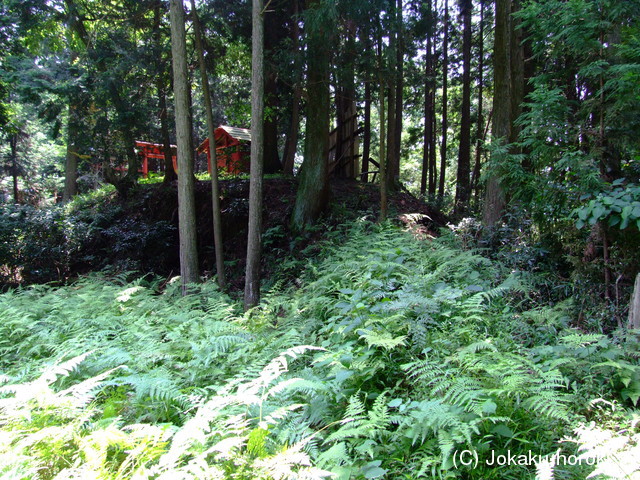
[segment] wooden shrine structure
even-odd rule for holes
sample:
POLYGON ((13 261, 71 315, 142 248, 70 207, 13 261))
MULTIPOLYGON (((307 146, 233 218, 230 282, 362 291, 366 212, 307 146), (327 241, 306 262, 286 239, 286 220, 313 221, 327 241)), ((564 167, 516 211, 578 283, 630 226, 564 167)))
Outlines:
MULTIPOLYGON (((141 141, 135 141, 135 145, 138 156, 141 157, 141 169, 139 170, 144 178, 148 177, 149 172, 164 172, 164 157, 165 159, 164 145, 141 141)), ((174 171, 177 171, 177 149, 176 145, 171 145, 171 152, 174 171)))
MULTIPOLYGON (((251 133, 249 129, 227 126, 220 126, 214 131, 216 147, 216 157, 218 170, 230 174, 248 173, 250 166, 250 153, 251 133)), ((211 173, 211 159, 209 143, 208 137, 198 146, 197 153, 207 153, 208 172, 211 173)))

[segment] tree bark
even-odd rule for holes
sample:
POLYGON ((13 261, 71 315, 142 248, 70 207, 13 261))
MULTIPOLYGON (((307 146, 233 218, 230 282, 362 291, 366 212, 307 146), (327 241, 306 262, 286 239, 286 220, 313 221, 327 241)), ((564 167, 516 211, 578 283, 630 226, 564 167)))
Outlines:
POLYGON ((198 261, 196 235, 196 226, 193 165, 194 164, 192 142, 188 87, 188 81, 185 24, 185 15, 182 0, 170 0, 171 43, 173 64, 174 89, 177 144, 177 159, 179 172, 178 181, 178 206, 181 280, 183 296, 189 292, 189 285, 199 281, 198 261))
POLYGON ((433 142, 433 116, 434 112, 433 97, 434 84, 433 80, 432 31, 433 20, 432 11, 432 0, 428 0, 427 27, 427 34, 425 50, 425 80, 424 89, 425 93, 424 114, 423 164, 422 165, 420 194, 424 196, 427 192, 427 186, 430 194, 434 192, 435 185, 431 160, 431 152, 434 147, 433 142))
POLYGON ((484 0, 480 0, 480 10, 478 48, 478 109, 476 129, 475 142, 476 146, 474 167, 472 175, 470 189, 475 193, 476 203, 479 196, 479 181, 481 166, 481 161, 483 137, 483 124, 484 120, 483 115, 484 66, 484 0))
MULTIPOLYGON (((306 226, 314 223, 326 205, 329 190, 328 179, 328 141, 330 110, 329 79, 329 39, 325 31, 309 31, 308 47, 307 96, 307 116, 304 155, 304 161, 299 175, 300 179, 292 219, 292 226, 297 229, 302 229, 306 226)), ((322 2, 318 0, 309 1, 309 8, 319 8, 322 2)))
POLYGON ((162 47, 160 27, 162 2, 158 1, 154 7, 154 22, 153 27, 154 45, 159 59, 161 59, 156 78, 156 85, 160 115, 161 132, 163 144, 164 156, 164 174, 163 183, 168 184, 176 180, 177 176, 173 166, 173 154, 171 147, 170 135, 168 121, 168 113, 166 99, 165 68, 166 64, 163 59, 162 54, 162 47))
POLYGON ((370 155, 371 135, 371 94, 372 96, 371 82, 369 78, 365 79, 364 120, 363 145, 363 153, 361 167, 361 180, 364 182, 368 182, 369 159, 370 155))
POLYGON ((247 310, 257 305, 260 300, 260 271, 261 251, 262 201, 264 154, 264 41, 264 16, 262 0, 252 0, 252 58, 251 133, 252 137, 251 148, 250 183, 248 234, 244 298, 244 308, 247 310))
POLYGON ((396 131, 397 125, 396 118, 396 100, 398 76, 397 59, 397 35, 398 31, 397 24, 397 10, 395 0, 390 0, 390 14, 393 15, 392 20, 392 26, 389 34, 388 75, 389 80, 388 85, 387 126, 387 144, 385 176, 386 190, 394 190, 395 186, 393 175, 395 171, 395 165, 399 160, 396 154, 396 131))
POLYGON ((522 112, 522 107, 525 97, 525 61, 524 38, 522 29, 519 27, 520 21, 514 14, 520 10, 520 0, 511 0, 510 31, 510 75, 511 89, 510 93, 511 107, 511 112, 510 116, 511 120, 509 139, 510 143, 517 141, 520 131, 520 127, 517 123, 518 118, 522 112))
MULTIPOLYGON (((279 156, 278 149, 278 122, 276 113, 278 109, 277 102, 277 91, 276 74, 272 66, 268 66, 265 75, 264 100, 265 99, 266 108, 269 113, 263 120, 264 158, 263 162, 264 166, 264 171, 271 174, 281 171, 282 167, 279 156)), ((271 61, 266 64, 270 65, 271 61)))
POLYGON ((463 18, 463 84, 461 117, 456 186, 455 213, 462 214, 467 210, 468 206, 470 186, 471 120, 470 116, 471 110, 471 74, 470 76, 471 63, 472 18, 472 0, 460 0, 461 13, 463 18))
POLYGON ((10 136, 9 140, 10 146, 11 170, 12 179, 13 183, 13 191, 14 203, 20 203, 19 195, 18 182, 18 177, 19 169, 17 156, 18 158, 17 146, 18 148, 18 133, 15 133, 10 136))
POLYGON ((209 146, 209 152, 211 164, 211 184, 213 219, 214 241, 217 277, 218 284, 221 289, 226 289, 226 281, 224 269, 224 263, 220 201, 216 152, 215 133, 215 128, 211 96, 202 42, 202 36, 200 24, 196 9, 195 0, 191 0, 191 6, 196 44, 200 67, 202 83, 202 91, 206 115, 207 123, 209 146))
POLYGON ((395 109, 394 120, 395 118, 394 143, 394 160, 393 169, 391 173, 392 180, 394 187, 400 184, 400 172, 401 146, 403 123, 403 110, 404 104, 403 100, 404 86, 404 35, 403 4, 403 0, 397 0, 396 16, 397 28, 396 63, 396 78, 395 109))
POLYGON ((79 126, 77 120, 78 108, 74 103, 72 99, 68 106, 67 141, 65 163, 65 179, 63 195, 63 202, 68 202, 71 198, 77 194, 77 181, 78 159, 78 152, 76 146, 76 139, 79 134, 79 126))
MULTIPOLYGON (((503 142, 507 142, 511 134, 511 92, 510 11, 511 0, 496 0, 495 30, 494 37, 494 91, 493 108, 492 135, 494 139, 499 139, 503 142)), ((486 184, 485 201, 483 212, 483 223, 487 229, 493 229, 502 217, 506 204, 503 191, 496 176, 491 176, 486 184)))
POLYGON ((302 89, 300 85, 301 77, 299 70, 300 42, 300 29, 298 21, 299 5, 298 0, 293 0, 292 31, 291 35, 292 45, 292 53, 294 56, 295 79, 293 87, 293 92, 291 108, 291 119, 288 133, 287 134, 283 156, 283 173, 286 175, 293 175, 295 156, 297 149, 299 131, 300 115, 300 104, 302 96, 302 89))
POLYGON ((385 116, 385 84, 382 50, 383 52, 382 40, 380 37, 378 48, 379 71, 380 105, 379 113, 380 119, 380 164, 379 168, 380 174, 380 205, 379 222, 385 221, 387 217, 388 202, 387 195, 387 158, 385 140, 386 136, 385 127, 386 123, 385 116))
POLYGON ((442 138, 440 154, 440 166, 438 190, 438 195, 441 199, 444 197, 447 155, 448 111, 448 61, 449 23, 448 0, 445 0, 444 7, 443 42, 443 69, 442 76, 443 80, 442 89, 442 120, 441 124, 442 132, 442 138))
POLYGON ((263 116, 263 138, 264 142, 263 165, 264 172, 271 174, 282 171, 282 167, 278 150, 278 115, 279 110, 278 99, 278 85, 277 80, 278 74, 274 57, 284 29, 284 9, 273 6, 272 12, 268 15, 263 16, 264 30, 263 55, 266 59, 263 63, 264 70, 263 77, 265 82, 264 89, 264 96, 265 110, 268 114, 263 116))

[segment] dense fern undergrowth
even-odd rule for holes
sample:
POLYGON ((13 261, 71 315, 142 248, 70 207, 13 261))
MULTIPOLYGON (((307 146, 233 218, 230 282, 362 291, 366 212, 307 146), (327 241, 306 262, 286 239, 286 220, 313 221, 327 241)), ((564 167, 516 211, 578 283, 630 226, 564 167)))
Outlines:
POLYGON ((571 300, 544 307, 531 300, 539 280, 457 247, 451 237, 426 242, 391 227, 362 222, 337 232, 293 289, 275 281, 260 306, 244 315, 238 303, 207 283, 190 296, 181 298, 179 284, 146 278, 128 284, 121 278, 95 274, 66 287, 31 286, 0 295, 0 474, 3 479, 418 479, 423 478, 526 479, 640 478, 640 438, 636 405, 640 396, 637 333, 625 331, 606 336, 573 329, 571 300))

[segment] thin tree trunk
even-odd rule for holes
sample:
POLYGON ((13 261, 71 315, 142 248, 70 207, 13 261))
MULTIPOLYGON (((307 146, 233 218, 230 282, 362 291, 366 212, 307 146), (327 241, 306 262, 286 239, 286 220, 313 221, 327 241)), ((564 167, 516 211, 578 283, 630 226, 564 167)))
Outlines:
POLYGON ((471 67, 472 19, 472 0, 461 0, 460 4, 463 21, 463 84, 461 118, 460 136, 458 156, 455 208, 456 213, 461 214, 467 211, 470 191, 471 117, 470 119, 471 107, 471 77, 470 73, 471 67))
POLYGON ((397 54, 397 35, 398 31, 397 24, 397 12, 395 0, 390 0, 390 11, 393 16, 391 32, 389 34, 389 53, 388 57, 389 61, 388 66, 389 76, 388 101, 387 110, 388 114, 387 123, 387 147, 385 177, 386 186, 387 190, 394 190, 395 186, 395 180, 393 174, 395 171, 395 165, 399 160, 396 155, 396 129, 397 125, 396 118, 396 98, 398 77, 397 54))
POLYGON ((188 293, 189 285, 199 280, 198 261, 196 235, 196 225, 193 166, 193 154, 189 102, 185 23, 185 15, 182 0, 170 0, 171 41, 173 65, 176 129, 177 137, 177 156, 179 173, 178 180, 178 203, 180 254, 180 268, 183 296, 188 293))
POLYGON ((78 109, 74 102, 70 100, 68 107, 67 145, 66 149, 65 168, 65 179, 63 195, 63 201, 68 202, 71 198, 77 194, 77 180, 78 158, 78 154, 76 146, 76 139, 79 134, 78 122, 77 121, 78 109))
POLYGON ((438 192, 438 196, 442 199, 444 196, 446 170, 447 154, 448 113, 447 111, 448 107, 448 46, 449 38, 448 34, 449 26, 448 0, 445 0, 444 7, 443 46, 443 58, 442 113, 442 119, 441 123, 442 133, 442 140, 440 153, 441 157, 440 162, 440 166, 438 192))
POLYGON ((386 122, 385 117, 385 81, 383 71, 382 44, 382 40, 380 37, 378 46, 379 70, 380 100, 380 160, 379 172, 380 170, 380 206, 379 221, 382 222, 386 220, 388 212, 387 187, 387 160, 385 141, 386 136, 385 127, 386 122))
MULTIPOLYGON (((361 169, 362 173, 361 178, 362 182, 368 182, 369 159, 370 155, 371 135, 371 98, 372 92, 370 78, 365 79, 365 93, 364 116, 363 148, 362 165, 361 169)), ((367 78, 369 76, 367 71, 367 78)))
POLYGON ((295 160, 295 156, 297 149, 299 131, 300 117, 300 104, 302 96, 302 90, 298 83, 294 87, 292 102, 291 122, 287 136, 283 156, 283 173, 286 175, 293 175, 295 160))
POLYGON ((283 156, 283 173, 286 175, 293 175, 295 156, 297 149, 300 118, 300 104, 302 96, 301 77, 299 70, 299 63, 298 59, 301 53, 299 44, 300 34, 300 29, 298 21, 299 5, 298 0, 293 0, 293 15, 291 39, 292 39, 292 52, 295 59, 294 64, 296 78, 294 83, 293 92, 291 116, 291 121, 285 144, 283 156))
MULTIPOLYGON (((157 72, 156 85, 160 115, 161 132, 163 144, 164 158, 164 174, 163 183, 168 184, 177 179, 173 164, 173 154, 171 147, 170 135, 168 121, 168 113, 166 99, 165 70, 166 63, 161 61, 157 72)), ((154 44, 158 57, 162 59, 162 51, 160 26, 162 2, 158 1, 154 7, 154 21, 153 28, 154 44)))
POLYGON ((168 184, 176 180, 177 176, 173 164, 173 152, 171 146, 166 98, 166 94, 164 90, 163 80, 159 77, 157 83, 158 89, 160 114, 161 130, 163 144, 164 158, 164 174, 163 183, 168 184))
POLYGON ((9 139, 10 146, 11 170, 13 185, 13 191, 14 203, 19 203, 18 174, 18 165, 17 156, 18 134, 16 133, 11 135, 9 139))
POLYGON ((264 16, 262 0, 252 0, 252 58, 251 133, 252 137, 251 148, 249 212, 246 268, 244 298, 244 308, 247 310, 257 305, 260 300, 260 272, 261 250, 263 172, 264 162, 264 128, 263 124, 264 116, 264 16))
POLYGON ((398 23, 397 29, 398 33, 396 56, 397 80, 396 84, 395 109, 395 153, 396 162, 394 164, 393 179, 394 185, 399 185, 400 179, 401 142, 402 138, 403 123, 404 91, 404 31, 403 8, 403 0, 397 0, 397 10, 396 19, 398 23))
POLYGON ((436 192, 438 179, 437 170, 436 134, 437 130, 437 125, 435 107, 435 75, 433 78, 433 87, 431 103, 432 107, 431 108, 432 115, 431 116, 432 123, 431 132, 429 159, 430 170, 429 171, 429 196, 435 196, 436 192))
POLYGON ((202 90, 206 115, 207 123, 209 146, 209 152, 211 164, 211 185, 213 217, 214 243, 218 284, 222 290, 226 288, 226 282, 224 268, 224 262, 222 232, 222 226, 218 177, 215 136, 215 128, 211 95, 205 61, 200 23, 196 9, 195 0, 191 0, 191 6, 196 44, 200 66, 202 85, 202 90))
POLYGON ((432 0, 428 0, 427 29, 427 35, 425 53, 425 83, 424 124, 423 159, 421 181, 420 194, 424 196, 428 188, 430 194, 435 186, 431 161, 431 151, 433 147, 433 115, 434 111, 433 106, 433 68, 432 45, 432 24, 433 20, 432 13, 432 0))
POLYGON ((264 94, 265 107, 271 113, 263 119, 263 127, 264 131, 263 136, 264 143, 263 164, 263 168, 266 173, 271 174, 278 172, 282 170, 282 165, 280 161, 278 150, 278 123, 276 113, 278 109, 277 100, 277 86, 276 77, 277 75, 271 62, 267 62, 266 66, 264 94))
POLYGON ((483 137, 483 124, 484 120, 483 116, 484 64, 484 9, 485 7, 484 0, 481 0, 480 5, 479 33, 478 70, 478 112, 476 130, 476 135, 475 144, 476 142, 474 169, 472 174, 471 189, 475 194, 476 202, 479 197, 479 181, 481 166, 481 161, 483 137))

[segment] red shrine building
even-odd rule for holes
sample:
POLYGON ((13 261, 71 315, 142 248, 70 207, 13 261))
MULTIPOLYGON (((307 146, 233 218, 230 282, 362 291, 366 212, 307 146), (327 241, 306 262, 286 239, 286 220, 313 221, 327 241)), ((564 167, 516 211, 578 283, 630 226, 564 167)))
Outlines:
MULTIPOLYGON (((249 129, 227 126, 220 126, 215 130, 216 156, 218 171, 233 174, 248 173, 250 165, 250 152, 251 134, 249 129)), ((207 137, 200 145, 197 150, 197 153, 207 153, 208 171, 211 174, 211 158, 209 144, 209 140, 207 137)))
MULTIPOLYGON (((215 130, 216 156, 218 171, 233 175, 249 172, 250 160, 250 149, 251 137, 250 130, 236 127, 220 126, 215 130)), ((136 141, 135 144, 137 153, 141 160, 141 167, 140 171, 143 177, 148 177, 149 172, 164 172, 164 145, 141 141, 136 141)), ((197 153, 207 153, 208 173, 211 173, 211 158, 209 146, 209 139, 207 138, 198 146, 197 153)), ((177 149, 176 145, 171 145, 173 168, 177 173, 177 149)))

